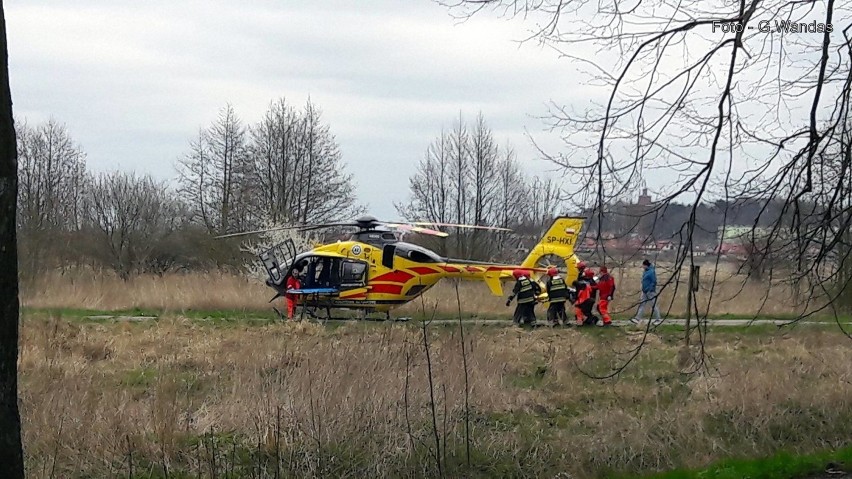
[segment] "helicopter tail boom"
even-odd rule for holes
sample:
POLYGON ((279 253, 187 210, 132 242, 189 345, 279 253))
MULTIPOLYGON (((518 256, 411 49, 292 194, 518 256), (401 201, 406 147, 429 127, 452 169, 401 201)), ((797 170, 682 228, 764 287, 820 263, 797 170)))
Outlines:
POLYGON ((577 275, 576 264, 578 260, 574 253, 575 246, 585 219, 584 217, 571 217, 563 216, 555 219, 551 226, 521 264, 525 268, 533 268, 547 266, 542 264, 542 259, 551 255, 557 256, 563 259, 567 268, 566 272, 569 278, 577 275))

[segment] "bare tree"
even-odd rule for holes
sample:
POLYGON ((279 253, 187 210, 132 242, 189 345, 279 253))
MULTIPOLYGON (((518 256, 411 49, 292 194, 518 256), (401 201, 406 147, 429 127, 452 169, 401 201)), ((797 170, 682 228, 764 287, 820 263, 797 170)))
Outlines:
POLYGON ((427 219, 431 221, 446 223, 451 221, 450 191, 448 186, 449 158, 449 136, 443 131, 440 136, 429 146, 423 159, 418 163, 416 172, 409 180, 409 187, 411 191, 411 198, 409 204, 399 204, 395 205, 400 214, 409 219, 427 219))
POLYGON ((363 210, 357 205, 355 195, 355 185, 351 175, 347 173, 336 140, 330 130, 330 126, 322 122, 322 114, 317 106, 308 99, 299 120, 301 137, 297 146, 298 155, 294 167, 294 175, 296 196, 291 203, 290 219, 306 223, 322 222, 337 218, 343 219, 359 214, 363 210))
POLYGON ((496 226, 507 228, 517 223, 524 217, 526 209, 525 204, 527 199, 526 188, 525 189, 527 179, 515 157, 515 153, 511 146, 507 145, 503 151, 497 166, 499 178, 498 204, 496 210, 496 226))
POLYGON ((196 216, 212 232, 247 229, 268 223, 311 223, 351 217, 361 211, 355 200, 355 186, 351 175, 346 173, 338 145, 327 124, 322 123, 321 112, 310 100, 300 112, 281 99, 272 103, 261 122, 246 130, 230 105, 223 109, 218 120, 190 143, 190 152, 179 163, 181 194, 195 210, 196 216))
POLYGON ((17 374, 19 320, 18 267, 16 228, 17 178, 16 143, 8 70, 8 58, 5 17, 3 6, 0 1, 0 63, 0 138, 0 477, 15 479, 24 477, 23 453, 21 438, 21 421, 18 407, 17 374))
MULTIPOLYGON (((515 153, 511 146, 507 145, 501 153, 501 156, 497 165, 499 188, 496 201, 495 226, 503 228, 511 228, 523 221, 528 211, 527 202, 529 198, 527 187, 527 179, 515 157, 515 153)), ((496 251, 501 252, 504 258, 514 256, 509 251, 518 246, 513 235, 501 232, 495 234, 497 245, 496 251)))
POLYGON ((176 230, 179 225, 179 216, 174 202, 169 199, 169 191, 161 184, 156 182, 149 176, 138 177, 133 174, 114 172, 99 175, 92 180, 89 196, 89 214, 91 225, 97 242, 95 252, 103 255, 102 261, 110 266, 122 279, 127 280, 133 272, 143 267, 157 244, 176 230))
POLYGON ((253 163, 252 167, 257 189, 255 194, 260 210, 265 210, 270 221, 274 223, 297 220, 292 213, 292 205, 295 164, 300 154, 298 150, 300 146, 300 120, 298 112, 283 99, 272 103, 261 121, 250 130, 250 150, 253 163))
POLYGON ((222 233, 232 228, 240 228, 248 226, 246 190, 242 189, 247 186, 248 161, 245 128, 236 113, 232 105, 228 104, 220 111, 218 119, 208 128, 200 131, 198 137, 190 143, 190 152, 178 163, 180 190, 181 194, 194 209, 198 218, 211 232, 222 233))
POLYGON ((82 201, 85 176, 85 155, 80 146, 73 141, 65 126, 52 119, 44 123, 31 127, 25 123, 16 123, 17 148, 19 171, 19 193, 17 218, 23 258, 22 269, 24 274, 33 275, 48 267, 55 267, 64 262, 62 247, 68 244, 69 234, 80 230, 83 219, 82 201))
MULTIPOLYGON (((472 206, 470 218, 475 225, 495 224, 497 213, 495 208, 500 190, 499 174, 497 169, 499 152, 490 129, 487 125, 481 111, 477 117, 470 135, 470 145, 471 163, 470 174, 472 206)), ((482 252, 492 242, 493 236, 489 238, 488 233, 479 230, 473 230, 469 232, 471 252, 482 252)))
MULTIPOLYGON (((440 135, 427 149, 425 156, 418 164, 416 173, 409 178, 411 197, 407 204, 395 204, 399 214, 409 220, 429 221, 455 223, 467 223, 469 216, 468 208, 472 203, 468 202, 470 188, 470 172, 471 166, 469 137, 466 125, 461 117, 450 132, 442 131, 440 135)), ((458 232, 450 241, 427 238, 420 239, 426 244, 442 254, 458 257, 467 256, 468 241, 465 236, 466 232, 458 232)))
POLYGON ((529 198, 527 199, 525 213, 524 217, 527 223, 537 228, 539 228, 549 225, 554 215, 560 214, 567 203, 567 196, 564 191, 559 182, 553 178, 544 178, 536 176, 531 179, 529 186, 529 198))
MULTIPOLYGON (((395 205, 399 214, 410 220, 458 223, 471 223, 479 225, 512 228, 520 225, 536 230, 543 224, 549 224, 563 199, 557 183, 551 180, 528 179, 510 146, 500 149, 481 112, 472 127, 467 126, 462 116, 449 132, 444 132, 430 145, 409 181, 411 197, 408 203, 395 205)), ((511 236, 503 233, 487 233, 477 230, 458 230, 449 244, 444 240, 420 239, 443 254, 459 257, 469 257, 487 259, 506 259, 511 256, 506 247, 518 245, 510 244, 511 236)))

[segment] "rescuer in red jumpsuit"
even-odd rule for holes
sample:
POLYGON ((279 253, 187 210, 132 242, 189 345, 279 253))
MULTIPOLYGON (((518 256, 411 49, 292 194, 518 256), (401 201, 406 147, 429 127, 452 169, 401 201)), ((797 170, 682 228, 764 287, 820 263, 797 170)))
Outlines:
POLYGON ((591 313, 591 307, 587 305, 591 301, 590 288, 587 283, 580 281, 574 281, 572 284, 576 291, 576 298, 574 302, 576 322, 577 326, 583 326, 587 319, 587 312, 591 313))
MULTIPOLYGON (((301 282, 300 280, 301 270, 294 269, 291 275, 287 280, 286 285, 286 290, 297 290, 301 289, 301 282)), ((297 295, 288 292, 284 295, 287 303, 287 312, 289 320, 294 320, 295 310, 298 298, 297 295)))
POLYGON ((598 324, 602 326, 610 326, 612 323, 608 310, 609 302, 612 301, 616 288, 614 278, 609 274, 606 266, 600 266, 600 276, 597 281, 597 290, 600 295, 600 298, 598 304, 598 310, 601 315, 603 322, 598 324))

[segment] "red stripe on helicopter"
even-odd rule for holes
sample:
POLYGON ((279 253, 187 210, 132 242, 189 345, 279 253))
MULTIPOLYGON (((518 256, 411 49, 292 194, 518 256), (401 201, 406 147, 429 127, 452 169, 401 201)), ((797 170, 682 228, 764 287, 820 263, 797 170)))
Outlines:
POLYGON ((425 275, 432 274, 436 274, 439 272, 438 271, 425 267, 412 267, 414 268, 410 268, 410 270, 418 274, 425 275))
POLYGON ((390 282, 405 283, 409 280, 414 277, 412 274, 402 271, 392 271, 394 272, 387 273, 371 279, 371 282, 379 281, 390 282))
POLYGON ((449 272, 459 272, 461 271, 457 268, 452 266, 440 266, 444 271, 449 272))
POLYGON ((372 287, 371 290, 372 293, 397 294, 401 294, 402 289, 402 285, 382 284, 371 284, 372 287))
POLYGON ((466 266, 465 269, 466 271, 474 273, 480 272, 484 271, 481 268, 473 266, 466 266))

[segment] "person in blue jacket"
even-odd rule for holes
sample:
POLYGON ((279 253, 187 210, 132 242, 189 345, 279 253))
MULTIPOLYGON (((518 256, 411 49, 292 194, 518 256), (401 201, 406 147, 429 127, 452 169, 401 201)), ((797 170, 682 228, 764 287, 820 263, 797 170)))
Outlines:
POLYGON ((653 325, 656 326, 662 322, 660 313, 657 304, 657 296, 656 292, 657 280, 654 266, 646 258, 642 263, 644 271, 642 277, 642 291, 637 313, 635 317, 630 320, 633 324, 639 324, 642 319, 644 311, 646 305, 650 305, 653 319, 653 325))

